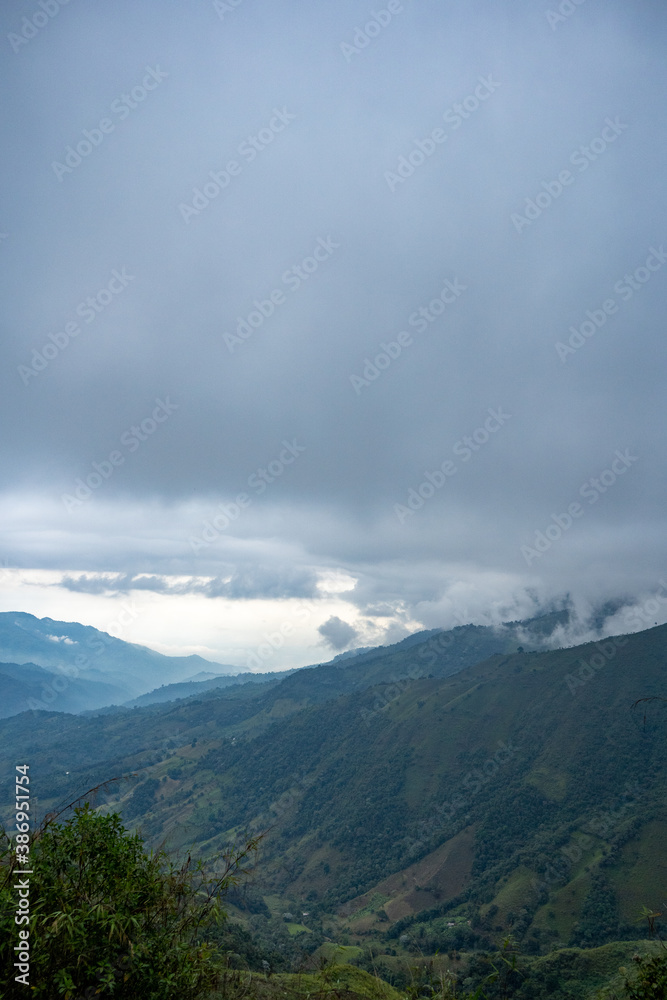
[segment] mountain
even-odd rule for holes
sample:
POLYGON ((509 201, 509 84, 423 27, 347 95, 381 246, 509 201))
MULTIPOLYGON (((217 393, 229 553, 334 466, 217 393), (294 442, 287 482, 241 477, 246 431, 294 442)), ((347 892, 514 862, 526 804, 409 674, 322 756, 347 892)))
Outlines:
MULTIPOLYGON (((3 716, 24 710, 94 711, 107 706, 111 711, 124 704, 131 707, 203 695, 206 691, 243 682, 261 683, 310 670, 320 670, 315 684, 304 680, 309 702, 388 680, 424 675, 433 667, 437 676, 461 669, 497 651, 511 651, 527 639, 538 648, 548 644, 555 629, 568 624, 569 612, 563 609, 525 621, 493 626, 464 625, 451 630, 433 629, 415 633, 392 645, 346 651, 327 663, 268 674, 241 674, 239 667, 211 662, 197 655, 183 657, 167 656, 140 645, 126 642, 90 626, 38 618, 25 612, 0 612, 0 657, 16 665, 33 664, 55 676, 34 676, 22 700, 19 689, 0 676, 0 682, 9 691, 3 716), (419 660, 415 660, 410 651, 419 646, 419 660)), ((300 704, 302 682, 296 680, 290 693, 300 704)))
MULTIPOLYGON (((167 656, 140 645, 126 642, 94 628, 76 623, 55 621, 49 618, 40 619, 23 612, 0 612, 0 659, 19 666, 31 664, 45 670, 49 676, 40 679, 33 673, 30 681, 32 694, 26 693, 25 702, 16 710, 57 708, 62 711, 89 709, 132 698, 165 681, 178 681, 202 670, 226 674, 238 672, 240 668, 216 663, 195 655, 185 657, 167 656)), ((21 704, 15 697, 9 704, 21 704)))
POLYGON ((432 629, 415 633, 390 646, 368 647, 339 654, 325 663, 267 674, 239 674, 229 677, 201 682, 166 685, 125 703, 124 707, 144 706, 185 698, 204 698, 215 689, 248 682, 274 685, 276 681, 291 677, 290 681, 279 689, 284 711, 327 700, 343 693, 364 689, 376 683, 419 677, 433 671, 435 676, 446 676, 475 663, 497 651, 515 651, 518 642, 527 636, 538 645, 543 645, 559 625, 566 625, 569 619, 569 611, 560 611, 524 621, 508 623, 498 626, 458 626, 451 630, 432 629))
MULTIPOLYGON (((4 787, 16 760, 30 762, 39 814, 107 779, 134 774, 99 791, 97 803, 120 811, 129 827, 139 826, 148 841, 207 855, 254 831, 266 831, 252 891, 259 901, 246 919, 257 933, 275 933, 281 912, 303 913, 299 934, 321 925, 324 934, 357 952, 370 945, 375 963, 390 975, 399 962, 420 954, 455 963, 461 951, 482 976, 483 958, 510 933, 525 956, 535 957, 534 975, 544 975, 546 994, 555 996, 554 970, 590 951, 641 937, 640 907, 661 911, 667 898, 667 626, 563 649, 517 651, 517 636, 548 639, 560 618, 543 619, 493 629, 471 626, 411 637, 406 641, 260 683, 237 683, 176 702, 125 709, 91 718, 46 711, 12 717, 0 723, 0 778, 4 787)), ((2 802, 3 818, 11 816, 11 801, 2 802)))
POLYGON ((197 683, 227 676, 228 675, 217 673, 212 673, 209 671, 200 671, 198 674, 185 678, 184 683, 191 683, 189 682, 197 683))
MULTIPOLYGON (((184 844, 189 837, 212 849, 242 827, 272 829, 266 851, 266 885, 274 891, 354 914, 394 921, 473 900, 481 920, 495 904, 495 921, 505 933, 510 926, 534 942, 587 940, 598 889, 625 927, 635 919, 642 902, 659 909, 667 895, 667 861, 658 849, 666 830, 667 709, 661 701, 647 703, 647 718, 630 708, 638 697, 660 697, 665 690, 667 625, 644 633, 548 653, 497 655, 446 678, 433 677, 375 687, 297 712, 243 738, 218 740, 181 754, 181 774, 165 787, 165 803, 142 812, 145 828, 161 836, 169 832, 184 844), (200 791, 191 800, 183 793, 195 783, 200 791), (546 899, 551 894, 555 917, 549 917, 546 899), (179 829, 169 820, 179 814, 179 829)), ((274 696, 303 675, 299 673, 281 683, 274 696)), ((155 770, 162 777, 174 772, 173 764, 155 770)))
POLYGON ((123 695, 124 689, 116 685, 79 678, 76 684, 71 683, 66 673, 50 671, 33 663, 0 663, 0 689, 2 696, 0 703, 0 719, 24 712, 30 703, 45 704, 42 700, 44 692, 48 691, 58 695, 58 703, 61 711, 77 713, 84 710, 91 704, 103 705, 118 699, 123 695))
MULTIPOLYGON (((468 625, 447 631, 429 630, 412 635, 394 644, 347 656, 337 656, 327 663, 276 674, 248 678, 243 675, 204 682, 185 682, 156 689, 124 705, 118 703, 86 721, 73 715, 40 713, 40 739, 30 741, 30 752, 35 754, 46 779, 52 771, 51 756, 68 761, 67 768, 57 767, 53 794, 57 796, 64 770, 71 772, 62 794, 67 794, 78 772, 79 752, 85 765, 95 765, 92 771, 83 770, 80 780, 94 782, 109 775, 107 771, 96 770, 96 761, 106 767, 109 760, 133 759, 128 768, 135 767, 134 755, 152 748, 153 755, 172 753, 174 748, 217 728, 234 738, 264 730, 280 719, 314 705, 330 702, 346 694, 361 692, 379 684, 391 684, 394 695, 401 692, 411 679, 427 676, 448 676, 476 663, 495 652, 516 650, 518 638, 529 634, 540 642, 568 619, 566 611, 496 628, 468 625), (162 702, 163 695, 181 698, 173 702, 162 702), (232 683, 222 689, 218 684, 227 680, 232 683)), ((82 626, 69 626, 67 649, 75 642, 96 641, 101 634, 82 626)), ((20 733, 24 725, 22 717, 5 731, 7 742, 21 746, 20 733)), ((55 624, 23 616, 56 634, 55 624)), ((66 703, 63 694, 53 707, 66 703)))
POLYGON ((130 708, 179 700, 189 698, 197 698, 207 692, 246 683, 262 684, 270 682, 277 682, 295 671, 288 670, 271 673, 257 673, 249 672, 232 675, 207 675, 203 672, 196 676, 201 679, 192 678, 184 682, 164 685, 125 703, 123 708, 130 708))

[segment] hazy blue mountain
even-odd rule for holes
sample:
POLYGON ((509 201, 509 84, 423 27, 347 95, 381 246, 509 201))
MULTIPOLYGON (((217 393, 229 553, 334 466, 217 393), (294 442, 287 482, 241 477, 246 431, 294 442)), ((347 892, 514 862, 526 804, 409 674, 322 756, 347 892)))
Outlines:
POLYGON ((193 682, 195 683, 203 681, 212 680, 216 678, 227 676, 226 674, 218 673, 213 673, 209 671, 200 671, 199 673, 185 679, 182 683, 188 683, 193 682))
POLYGON ((84 710, 92 703, 103 704, 116 700, 122 695, 122 689, 114 685, 80 678, 72 684, 66 674, 55 673, 33 663, 0 663, 0 718, 4 718, 27 711, 33 704, 42 704, 45 692, 52 693, 60 711, 74 713, 84 710))
POLYGON ((32 664, 60 677, 56 685, 50 677, 44 677, 33 700, 42 704, 30 704, 30 708, 52 708, 62 711, 72 711, 73 702, 88 709, 125 701, 164 683, 178 682, 203 670, 218 674, 231 674, 239 672, 240 668, 209 661, 197 655, 182 657, 164 655, 140 645, 123 641, 93 627, 71 622, 59 622, 49 618, 40 619, 24 612, 0 612, 0 660, 16 664, 32 664))
POLYGON ((195 698, 207 692, 249 683, 260 684, 279 681, 295 671, 288 670, 271 673, 256 673, 248 672, 235 675, 223 675, 208 677, 202 674, 198 675, 199 680, 192 678, 184 682, 164 685, 125 703, 123 708, 133 708, 137 706, 162 703, 189 698, 195 698))

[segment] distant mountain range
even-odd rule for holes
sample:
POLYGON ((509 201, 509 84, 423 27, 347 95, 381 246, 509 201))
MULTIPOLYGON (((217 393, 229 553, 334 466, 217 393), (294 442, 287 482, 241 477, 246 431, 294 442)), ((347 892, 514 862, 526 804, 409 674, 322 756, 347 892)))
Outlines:
POLYGON ((141 645, 126 642, 90 626, 38 617, 22 612, 0 612, 0 718, 30 709, 54 709, 59 711, 76 712, 124 702, 164 683, 179 682, 199 673, 231 675, 240 672, 239 667, 211 662, 197 655, 182 657, 164 655, 141 645))
MULTIPOLYGON (((0 719, 28 710, 53 710, 70 713, 153 704, 203 695, 212 690, 242 683, 274 682, 306 667, 266 674, 241 673, 241 668, 207 660, 197 655, 183 657, 163 655, 144 646, 124 641, 90 626, 38 617, 22 612, 0 612, 0 719)), ((383 677, 384 666, 378 674, 373 667, 373 660, 399 654, 433 636, 452 635, 452 654, 462 666, 500 649, 513 648, 526 629, 539 643, 559 624, 567 623, 568 611, 562 611, 528 621, 497 627, 467 625, 447 632, 437 629, 418 632, 391 646, 351 650, 337 655, 329 663, 342 668, 343 690, 372 682, 375 677, 383 677)))
MULTIPOLYGON (((53 710, 72 713, 148 705, 204 695, 209 691, 242 683, 271 683, 312 667, 302 667, 268 674, 241 673, 240 667, 213 662, 196 655, 184 657, 163 655, 142 645, 126 642, 90 626, 41 618, 22 612, 0 612, 0 719, 27 710, 53 710)), ((422 650, 423 661, 413 667, 413 676, 421 675, 440 648, 448 650, 451 669, 459 669, 498 651, 513 651, 522 641, 544 648, 557 626, 567 627, 571 614, 566 608, 530 619, 496 626, 460 626, 452 630, 432 629, 412 634, 394 645, 353 649, 336 655, 328 664, 342 668, 336 675, 342 686, 340 692, 387 679, 386 670, 396 653, 399 663, 407 650, 432 638, 434 644, 422 650), (379 659, 382 664, 376 671, 372 664, 379 659)), ((608 606, 598 616, 600 625, 612 608, 608 606)))
MULTIPOLYGON (((208 855, 224 849, 247 832, 265 832, 253 886, 256 932, 277 935, 283 912, 302 914, 305 934, 317 923, 333 941, 372 951, 372 961, 389 974, 415 955, 485 955, 511 934, 525 957, 538 963, 523 968, 539 978, 542 961, 550 963, 542 993, 530 983, 521 997, 586 995, 557 993, 552 970, 599 946, 642 938, 641 908, 664 912, 667 895, 667 626, 563 648, 549 648, 571 620, 567 609, 521 622, 420 632, 388 647, 354 651, 323 664, 271 675, 219 677, 165 685, 125 705, 77 715, 51 710, 17 715, 0 722, 0 789, 8 789, 16 761, 30 762, 38 818, 109 779, 120 778, 97 793, 95 804, 119 811, 129 828, 139 827, 150 845, 208 855)), ((1 666, 2 686, 45 682, 36 662, 1 666)), ((10 822, 14 803, 7 792, 0 796, 0 819, 10 822)), ((604 969, 593 985, 601 986, 619 965, 604 969)))
MULTIPOLYGON (((271 673, 253 673, 249 672, 232 675, 209 677, 202 678, 201 675, 184 682, 163 685, 123 704, 121 708, 132 708, 141 706, 156 705, 183 699, 199 697, 210 691, 215 691, 223 688, 250 683, 263 684, 272 681, 276 683, 295 671, 288 670, 271 673)), ((113 706, 114 710, 119 707, 113 706)))
MULTIPOLYGON (((138 826, 150 844, 206 854, 220 851, 247 831, 266 831, 253 889, 277 911, 310 913, 360 950, 368 945, 384 968, 415 954, 489 951, 511 933, 525 956, 553 956, 554 949, 585 948, 641 937, 640 909, 661 910, 667 897, 667 811, 667 626, 565 648, 545 648, 569 614, 561 610, 529 621, 421 632, 396 643, 275 676, 219 678, 165 686, 139 699, 146 704, 108 708, 94 715, 39 710, 0 722, 0 788, 8 788, 15 761, 30 762, 38 817, 111 778, 127 777, 101 790, 95 803, 120 811, 128 827, 138 826), (178 697, 166 703, 156 700, 167 692, 178 697)), ((14 802, 0 795, 0 818, 9 823, 14 802)), ((33 663, 20 668, 39 685, 43 668, 33 663)), ((8 684, 21 679, 15 668, 3 667, 8 684)))

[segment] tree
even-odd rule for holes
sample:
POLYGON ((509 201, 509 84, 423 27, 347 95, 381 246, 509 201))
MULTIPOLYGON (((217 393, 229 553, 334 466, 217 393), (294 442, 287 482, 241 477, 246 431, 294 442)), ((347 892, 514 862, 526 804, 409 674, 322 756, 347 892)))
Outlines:
POLYGON ((633 955, 633 960, 636 964, 636 976, 632 975, 623 967, 619 970, 624 977, 625 996, 630 1000, 663 1000, 667 995, 667 952, 663 950, 660 954, 651 956, 633 955))
MULTIPOLYGON (((241 850, 233 849, 204 864, 189 857, 180 864, 169 859, 165 851, 147 852, 139 835, 126 832, 118 814, 99 815, 86 804, 75 809, 67 821, 60 823, 48 818, 30 838, 30 922, 30 995, 36 998, 75 1000, 109 996, 119 1000, 198 1000, 216 986, 224 958, 207 939, 206 931, 225 918, 220 902, 227 889, 239 881, 261 838, 250 839, 241 850)), ((16 882, 24 880, 8 835, 1 830, 0 834, 0 999, 25 1000, 27 986, 15 980, 19 930, 14 917, 17 903, 16 882)))

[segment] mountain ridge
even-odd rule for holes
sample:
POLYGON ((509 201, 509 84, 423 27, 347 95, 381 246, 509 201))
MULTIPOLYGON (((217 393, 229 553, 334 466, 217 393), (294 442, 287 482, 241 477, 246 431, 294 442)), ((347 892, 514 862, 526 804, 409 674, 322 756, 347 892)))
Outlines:
POLYGON ((46 679, 38 695, 27 697, 25 707, 47 709, 56 704, 63 706, 75 703, 89 709, 109 705, 109 694, 100 699, 103 684, 116 691, 112 701, 124 701, 141 694, 167 677, 171 680, 179 680, 200 670, 214 668, 217 673, 228 674, 238 668, 206 660, 197 654, 184 657, 171 657, 136 643, 130 643, 95 628, 75 622, 62 622, 47 618, 40 619, 26 612, 1 612, 0 617, 0 660, 17 665, 30 663, 54 674, 59 680, 46 679))
MULTIPOLYGON (((636 939, 640 907, 659 909, 667 895, 667 807, 666 626, 560 649, 520 652, 514 647, 474 661, 479 650, 500 639, 472 625, 433 635, 402 650, 390 649, 322 666, 301 669, 274 683, 230 685, 195 698, 87 718, 55 712, 26 713, 0 722, 0 745, 32 764, 41 811, 53 809, 109 778, 127 777, 99 790, 97 804, 104 810, 116 810, 154 846, 166 841, 174 851, 209 856, 249 833, 265 833, 252 891, 271 903, 271 911, 309 914, 360 949, 369 942, 388 968, 395 957, 466 950, 471 956, 498 947, 510 933, 526 955, 546 956, 554 949, 597 947, 613 941, 636 939)), ((5 752, 0 777, 8 780, 12 762, 5 752)), ((518 633, 510 628, 504 637, 509 648, 518 633)))

